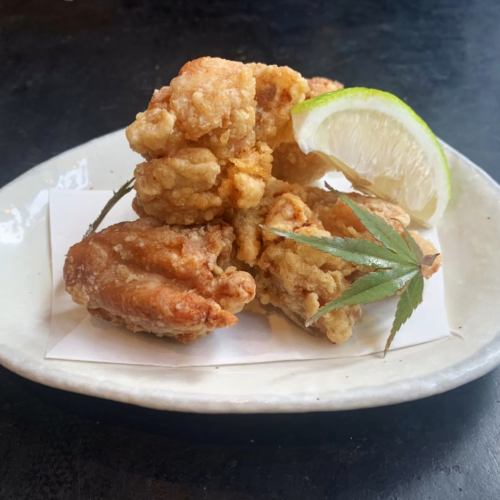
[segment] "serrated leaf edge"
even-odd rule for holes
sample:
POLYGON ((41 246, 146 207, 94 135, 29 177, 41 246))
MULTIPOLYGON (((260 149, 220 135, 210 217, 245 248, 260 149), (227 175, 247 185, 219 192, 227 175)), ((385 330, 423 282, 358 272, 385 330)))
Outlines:
POLYGON ((385 356, 390 347, 395 336, 402 326, 411 316, 415 310, 423 301, 424 279, 422 273, 418 272, 408 283, 405 288, 399 299, 396 309, 395 317, 391 329, 391 331, 386 341, 384 352, 384 356, 385 356), (406 301, 408 301, 409 310, 404 313, 400 313, 406 301), (402 318, 399 316, 403 314, 402 318))

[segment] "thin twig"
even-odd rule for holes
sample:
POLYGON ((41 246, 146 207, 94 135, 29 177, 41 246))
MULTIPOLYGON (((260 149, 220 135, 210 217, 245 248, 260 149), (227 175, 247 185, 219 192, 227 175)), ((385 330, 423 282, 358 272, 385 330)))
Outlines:
POLYGON ((130 179, 115 192, 114 191, 113 195, 104 206, 100 213, 93 223, 90 224, 88 229, 84 235, 84 239, 95 232, 106 216, 117 202, 134 188, 134 178, 130 179))

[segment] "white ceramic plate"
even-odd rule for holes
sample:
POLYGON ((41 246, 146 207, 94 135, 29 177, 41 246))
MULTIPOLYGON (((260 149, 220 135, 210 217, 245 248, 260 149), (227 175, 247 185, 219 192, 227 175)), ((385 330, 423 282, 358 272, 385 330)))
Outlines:
POLYGON ((451 148, 445 146, 453 173, 453 198, 439 231, 445 262, 446 298, 450 324, 462 334, 448 339, 392 352, 385 359, 375 356, 345 359, 273 363, 253 365, 172 369, 166 368, 61 361, 43 359, 49 326, 51 285, 47 211, 48 187, 114 189, 129 177, 138 157, 129 151, 121 130, 75 148, 37 166, 0 190, 0 261, 2 265, 2 284, 0 294, 0 364, 27 378, 53 387, 158 409, 204 412, 295 412, 350 409, 397 403, 440 393, 477 378, 495 367, 500 361, 500 260, 497 255, 500 244, 500 188, 487 174, 451 148))

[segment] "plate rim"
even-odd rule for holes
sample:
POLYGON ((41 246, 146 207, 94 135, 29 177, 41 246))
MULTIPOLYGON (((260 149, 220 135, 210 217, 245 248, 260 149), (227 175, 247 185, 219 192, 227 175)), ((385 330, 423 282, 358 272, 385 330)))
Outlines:
MULTIPOLYGON (((133 395, 121 384, 108 380, 106 388, 101 388, 99 382, 88 384, 88 377, 55 368, 47 370, 43 366, 48 360, 43 359, 39 364, 39 369, 21 363, 17 364, 0 351, 0 365, 12 372, 24 378, 49 387, 79 394, 157 410, 208 414, 301 413, 325 411, 343 411, 388 406, 417 400, 447 392, 479 378, 496 368, 500 361, 500 330, 496 338, 468 359, 422 377, 412 377, 401 381, 389 383, 379 387, 362 387, 349 390, 348 397, 339 400, 335 393, 330 396, 323 395, 319 400, 314 396, 284 399, 266 396, 266 400, 247 396, 244 400, 236 398, 211 394, 205 397, 198 393, 172 393, 168 398, 163 391, 146 399, 133 395), (420 388, 409 393, 407 386, 418 380, 420 388)), ((78 361, 67 361, 67 363, 82 363, 78 361)), ((130 366, 134 369, 134 365, 116 365, 120 366, 130 366)), ((298 361, 289 363, 302 363, 298 361)))
MULTIPOLYGON (((465 360, 421 377, 412 377, 374 387, 364 386, 351 389, 339 399, 337 391, 323 394, 319 400, 314 396, 305 396, 299 392, 297 397, 266 396, 265 400, 256 395, 247 396, 243 399, 228 395, 213 394, 205 395, 194 392, 172 392, 161 390, 144 398, 139 394, 130 392, 126 386, 108 379, 105 384, 90 377, 56 367, 50 366, 55 360, 24 358, 21 352, 5 344, 0 352, 0 365, 23 378, 54 388, 80 394, 158 410, 203 413, 298 413, 324 411, 340 411, 383 406, 411 401, 443 393, 479 378, 494 369, 500 362, 500 328, 491 341, 465 360), (407 386, 417 380, 419 384, 413 384, 414 391, 409 392, 407 386)), ((7 188, 45 167, 47 163, 69 152, 123 131, 120 129, 92 139, 67 150, 29 169, 0 188, 0 195, 7 188)), ((445 142, 441 141, 445 148, 469 162, 472 169, 495 188, 500 190, 500 184, 489 174, 445 142)), ((70 361, 63 361, 67 363, 78 363, 95 364, 90 362, 70 361)), ((134 370, 134 365, 117 365, 130 367, 134 370)))

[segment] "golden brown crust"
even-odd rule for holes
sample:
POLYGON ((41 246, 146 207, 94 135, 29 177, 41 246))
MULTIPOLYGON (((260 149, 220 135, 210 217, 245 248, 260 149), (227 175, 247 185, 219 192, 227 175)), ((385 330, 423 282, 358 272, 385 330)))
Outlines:
MULTIPOLYGON (((262 235, 263 243, 263 250, 257 262, 256 280, 259 300, 264 304, 271 304, 279 308, 295 321, 303 324, 325 304, 341 295, 351 284, 355 275, 359 275, 360 268, 343 260, 287 239, 277 237, 267 231, 262 235)), ((264 221, 265 226, 278 228, 304 235, 321 237, 330 236, 315 215, 298 195, 291 193, 285 193, 278 196, 271 205, 264 221)), ((349 306, 324 315, 312 325, 311 330, 324 336, 333 343, 342 343, 350 338, 355 321, 361 316, 361 308, 357 306, 349 306)))
POLYGON ((295 142, 286 142, 279 145, 273 152, 273 164, 272 173, 274 177, 292 183, 297 183, 306 185, 324 176, 331 167, 331 162, 323 156, 314 152, 307 154, 303 153, 295 142))
POLYGON ((211 148, 218 158, 229 158, 249 149, 255 144, 254 126, 255 122, 255 82, 251 70, 243 63, 216 58, 204 57, 186 63, 181 69, 178 76, 173 79, 170 84, 169 107, 175 115, 177 126, 187 141, 198 141, 202 139, 205 146, 211 148))
MULTIPOLYGON (((296 242, 279 237, 264 228, 273 227, 303 235, 322 237, 337 236, 375 240, 337 193, 306 186, 328 170, 330 162, 316 153, 305 155, 294 141, 291 117, 291 108, 302 100, 343 88, 339 82, 320 77, 306 79, 290 68, 255 63, 245 64, 218 58, 204 57, 186 63, 170 84, 155 91, 146 109, 125 131, 131 147, 146 159, 136 167, 134 209, 143 218, 137 221, 117 224, 86 238, 69 249, 64 268, 65 284, 74 301, 87 307, 90 313, 134 331, 145 331, 189 343, 215 329, 232 325, 237 322, 236 314, 257 294, 262 304, 272 304, 301 326, 324 305, 342 295, 357 278, 371 270, 296 242), (250 267, 254 277, 230 265, 234 235, 239 263, 250 267), (231 223, 205 223, 221 217, 231 223)), ((323 336, 333 343, 342 343, 350 338, 354 324, 361 316, 361 306, 353 305, 325 314, 309 328, 312 333, 323 336)), ((385 220, 401 233, 411 219, 400 207, 371 196, 348 194, 350 198, 385 220)), ((427 258, 422 270, 426 278, 439 269, 441 261, 433 245, 416 233, 412 234, 427 258)))
POLYGON ((67 290, 75 302, 86 306, 90 313, 126 327, 132 331, 148 331, 160 336, 173 337, 181 341, 193 340, 214 329, 233 325, 237 320, 235 314, 254 298, 255 286, 253 278, 247 273, 227 266, 230 258, 233 235, 232 227, 224 224, 217 224, 192 228, 183 228, 163 226, 153 219, 146 218, 133 222, 120 223, 92 235, 69 249, 64 268, 64 277, 67 290))
MULTIPOLYGON (((322 155, 315 153, 311 153, 307 154, 303 153, 293 139, 293 135, 290 131, 289 137, 284 141, 277 145, 273 152, 273 168, 272 173, 274 177, 293 183, 297 183, 305 185, 310 183, 322 177, 331 167, 331 162, 322 155)), ((305 95, 306 99, 320 95, 324 93, 341 89, 344 86, 339 82, 322 77, 315 77, 307 80, 308 89, 305 95)))
MULTIPOLYGON (((328 231, 335 236, 359 238, 371 239, 370 235, 362 224, 349 207, 338 198, 338 192, 334 191, 328 191, 314 187, 306 187, 304 190, 304 198, 328 231)), ((410 224, 410 216, 400 207, 390 202, 371 196, 353 193, 346 195, 352 200, 374 214, 384 219, 398 231, 410 224)))
POLYGON ((416 231, 410 231, 410 233, 420 248, 424 256, 432 257, 431 258, 430 264, 426 264, 424 258, 424 263, 422 266, 422 273, 425 278, 430 278, 433 274, 437 272, 441 266, 442 262, 442 256, 438 252, 435 246, 429 241, 424 238, 416 231))
POLYGON ((141 154, 147 159, 175 154, 179 148, 190 146, 201 146, 210 148, 219 159, 225 159, 236 156, 252 147, 255 143, 255 81, 251 69, 242 63, 216 58, 204 57, 186 63, 181 69, 178 76, 171 81, 170 85, 155 91, 145 113, 139 113, 135 121, 128 127, 126 132, 131 148, 141 154))
POLYGON ((134 205, 140 214, 149 214, 165 222, 186 225, 208 221, 222 214, 226 209, 255 207, 264 193, 265 181, 271 176, 272 148, 285 140, 292 140, 290 110, 294 104, 304 99, 308 88, 306 80, 298 73, 289 68, 259 64, 248 64, 216 58, 206 57, 187 62, 169 85, 155 91, 146 111, 138 114, 135 121, 127 129, 127 137, 132 148, 148 160, 136 169, 136 185, 137 197, 134 205))
MULTIPOLYGON (((235 212, 232 219, 236 234, 237 257, 252 267, 257 285, 257 295, 262 303, 275 305, 300 326, 323 305, 339 296, 361 275, 369 272, 369 268, 348 263, 338 258, 278 236, 261 228, 271 227, 300 234, 323 237, 336 236, 369 239, 373 238, 349 207, 339 197, 338 192, 291 184, 275 179, 269 179, 266 192, 259 206, 249 210, 235 212)), ((335 343, 345 342, 352 335, 352 327, 362 314, 359 306, 343 308, 325 315, 312 326, 312 330, 335 343)), ((410 222, 409 216, 398 206, 374 197, 352 193, 347 196, 371 212, 383 218, 397 230, 402 231, 410 222)), ((425 255, 433 255, 435 250, 431 243, 420 237, 416 240, 425 255)), ((424 275, 428 277, 439 268, 439 258, 424 270, 424 275)))
POLYGON ((222 169, 216 158, 209 149, 192 147, 179 150, 175 155, 161 158, 155 158, 138 165, 135 171, 135 186, 137 194, 133 205, 140 212, 172 224, 192 224, 198 222, 201 214, 205 220, 210 220, 222 213, 224 209, 223 202, 217 192, 218 175, 222 169))
POLYGON ((344 85, 340 82, 323 77, 312 77, 307 80, 308 86, 309 87, 306 98, 308 99, 322 94, 328 92, 336 91, 344 88, 344 85))
POLYGON ((290 113, 293 106, 304 99, 308 90, 307 81, 297 72, 286 66, 267 65, 258 63, 252 63, 248 65, 253 71, 256 81, 256 139, 266 142, 272 149, 283 142, 293 140, 293 135, 291 125, 290 113))
POLYGON ((181 149, 172 156, 152 159, 138 165, 135 171, 135 179, 136 197, 134 201, 134 207, 139 215, 148 215, 170 224, 186 225, 209 221, 223 214, 228 208, 250 208, 258 204, 264 192, 266 179, 270 175, 272 160, 270 149, 263 143, 259 143, 255 148, 237 158, 232 158, 222 164, 208 148, 193 147, 181 149))
MULTIPOLYGON (((335 191, 329 191, 315 187, 289 183, 271 177, 267 182, 265 193, 258 207, 243 211, 235 211, 230 219, 235 229, 236 238, 237 258, 250 265, 254 265, 258 257, 262 243, 262 232, 259 226, 265 223, 273 212, 278 197, 288 193, 292 193, 300 198, 305 204, 318 222, 331 234, 336 236, 371 239, 370 235, 349 207, 339 199, 339 193, 335 191)), ((387 220, 395 229, 400 230, 410 224, 410 216, 397 205, 374 197, 350 192, 347 196, 371 212, 387 220)), ((280 226, 275 226, 287 230, 291 229, 280 226)))

